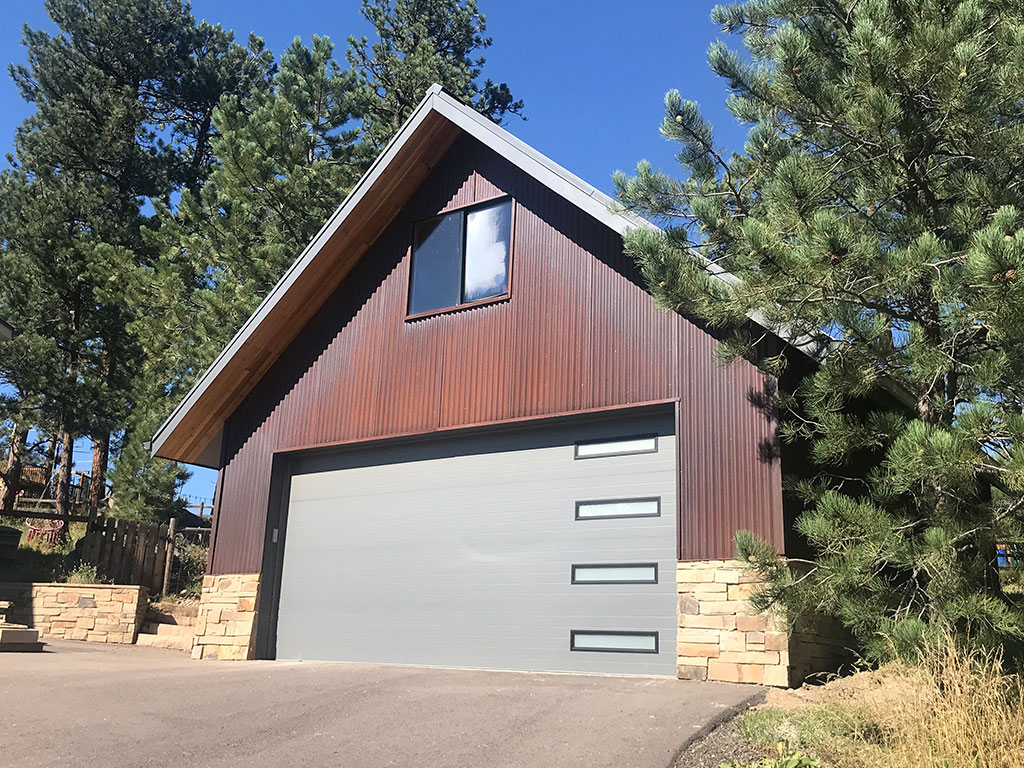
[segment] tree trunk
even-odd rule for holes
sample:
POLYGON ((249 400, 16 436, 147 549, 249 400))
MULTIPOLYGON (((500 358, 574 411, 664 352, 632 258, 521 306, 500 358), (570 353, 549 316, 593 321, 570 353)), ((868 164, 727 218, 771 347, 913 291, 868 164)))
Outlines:
POLYGON ((109 458, 110 440, 110 433, 107 432, 93 437, 93 453, 89 503, 89 515, 92 520, 100 515, 100 508, 105 496, 106 471, 109 458))
POLYGON ((46 490, 50 488, 50 484, 52 479, 54 466, 56 462, 58 446, 61 439, 59 433, 50 436, 44 467, 43 486, 43 497, 45 497, 46 490))
POLYGON ((65 526, 61 536, 68 536, 70 531, 72 508, 70 496, 70 489, 73 459, 74 440, 70 432, 64 430, 62 434, 61 451, 55 492, 56 506, 56 513, 64 519, 65 526))
POLYGON ((27 446, 28 434, 28 428, 20 428, 16 426, 13 435, 3 479, 0 482, 0 507, 3 515, 8 516, 12 514, 17 496, 21 488, 23 454, 27 446))

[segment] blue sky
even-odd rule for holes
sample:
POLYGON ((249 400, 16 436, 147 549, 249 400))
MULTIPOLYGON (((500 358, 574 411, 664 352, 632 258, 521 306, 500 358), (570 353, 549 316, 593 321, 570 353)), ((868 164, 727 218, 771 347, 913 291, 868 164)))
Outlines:
MULTIPOLYGON (((587 0, 478 0, 494 44, 486 53, 485 77, 508 83, 515 97, 525 100, 526 122, 513 118, 506 128, 569 170, 608 193, 612 191, 610 176, 615 169, 631 170, 641 158, 669 171, 675 169, 674 148, 658 134, 664 93, 672 88, 697 101, 716 128, 719 144, 738 148, 744 132, 722 106, 726 95, 723 83, 707 69, 706 48, 720 33, 708 18, 713 3, 696 0, 639 0, 628 4, 587 0)), ((338 57, 343 59, 346 37, 371 33, 356 0, 192 0, 194 15, 233 30, 240 42, 255 31, 277 55, 297 35, 308 41, 312 34, 327 35, 336 44, 338 57)), ((21 24, 52 29, 41 0, 4 0, 4 19, 0 27, 0 62, 24 63, 25 53, 20 44, 21 24)), ((0 77, 0 147, 9 152, 17 125, 31 112, 9 78, 0 77)), ((212 472, 198 469, 185 491, 196 498, 212 498, 215 478, 212 472)), ((86 443, 76 448, 76 459, 87 464, 90 450, 86 443)))

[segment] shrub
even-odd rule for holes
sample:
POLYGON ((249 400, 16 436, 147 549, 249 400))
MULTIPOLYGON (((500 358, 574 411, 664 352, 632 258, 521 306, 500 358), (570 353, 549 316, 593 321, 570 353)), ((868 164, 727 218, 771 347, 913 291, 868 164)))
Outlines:
POLYGON ((202 583, 206 568, 208 552, 208 547, 179 539, 175 548, 178 563, 177 580, 178 594, 185 597, 199 597, 201 593, 202 583))
POLYGON ((86 563, 80 562, 64 575, 62 581, 72 584, 91 584, 102 583, 106 580, 100 578, 96 566, 86 563))

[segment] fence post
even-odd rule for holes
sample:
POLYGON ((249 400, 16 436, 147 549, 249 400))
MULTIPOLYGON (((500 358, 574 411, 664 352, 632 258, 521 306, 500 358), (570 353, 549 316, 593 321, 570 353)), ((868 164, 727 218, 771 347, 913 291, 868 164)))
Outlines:
POLYGON ((169 523, 167 531, 168 541, 166 549, 165 562, 165 566, 163 575, 162 596, 166 597, 168 591, 175 545, 175 540, 176 518, 171 517, 169 523))

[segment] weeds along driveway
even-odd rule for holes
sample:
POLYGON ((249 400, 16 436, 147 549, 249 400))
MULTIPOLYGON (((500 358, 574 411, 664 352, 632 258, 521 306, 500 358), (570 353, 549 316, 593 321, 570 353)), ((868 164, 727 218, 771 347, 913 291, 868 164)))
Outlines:
POLYGON ((62 766, 160 766, 217 768, 303 765, 307 766, 445 768, 535 768, 577 766, 620 768, 666 768, 683 745, 710 725, 762 696, 759 688, 718 683, 698 683, 661 679, 515 673, 346 664, 279 662, 197 662, 177 652, 131 646, 105 646, 57 640, 42 654, 0 654, 0 751, 4 764, 21 768, 62 766))

